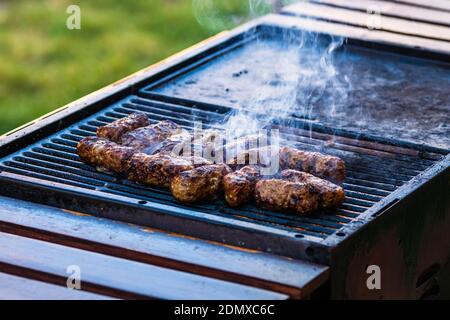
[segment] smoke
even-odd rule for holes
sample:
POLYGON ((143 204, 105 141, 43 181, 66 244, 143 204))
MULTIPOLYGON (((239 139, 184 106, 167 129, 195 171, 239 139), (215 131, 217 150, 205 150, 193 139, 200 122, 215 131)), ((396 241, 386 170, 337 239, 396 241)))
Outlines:
POLYGON ((331 118, 335 118, 345 109, 352 86, 348 76, 351 70, 347 69, 345 74, 341 74, 335 63, 335 55, 343 45, 345 40, 344 38, 331 36, 326 37, 322 36, 320 39, 316 37, 311 39, 306 46, 298 48, 300 54, 307 57, 300 60, 300 68, 305 71, 299 74, 297 81, 296 92, 296 101, 292 107, 294 113, 298 113, 306 118, 314 118, 317 113, 326 114, 331 118), (317 109, 322 107, 322 111, 317 109))
MULTIPOLYGON (((232 113, 224 125, 226 131, 236 136, 253 134, 275 122, 280 119, 290 118, 294 115, 298 118, 313 119, 316 113, 326 113, 330 118, 336 117, 345 109, 351 84, 347 76, 339 72, 335 65, 334 56, 344 42, 344 38, 334 37, 318 38, 317 35, 306 32, 295 33, 291 32, 286 32, 280 36, 283 42, 275 59, 272 55, 272 68, 263 70, 258 76, 263 84, 258 85, 252 93, 252 97, 246 100, 245 104, 238 106, 238 110, 232 113)), ((264 46, 271 46, 271 42, 262 41, 257 45, 264 46)))
MULTIPOLYGON (((345 107, 351 86, 349 79, 346 75, 341 74, 335 65, 335 55, 343 45, 345 39, 340 37, 322 36, 306 31, 293 30, 289 29, 276 34, 277 41, 268 41, 264 38, 253 40, 250 46, 259 47, 259 53, 267 49, 268 54, 266 58, 271 60, 271 68, 261 68, 257 70, 237 70, 238 74, 250 72, 258 72, 258 84, 252 92, 251 97, 241 104, 236 106, 237 110, 231 113, 223 127, 228 138, 255 134, 268 127, 278 119, 289 118, 293 115, 308 119, 314 118, 314 114, 319 110, 321 114, 326 113, 331 117, 338 115, 345 107), (277 54, 273 55, 275 45, 277 54)), ((194 12, 200 24, 209 30, 228 27, 236 23, 240 23, 275 10, 277 6, 273 0, 226 1, 214 0, 194 0, 194 12)), ((278 5, 286 5, 288 1, 278 1, 278 5)))
POLYGON ((274 9, 274 5, 272 0, 251 0, 247 1, 243 0, 193 0, 193 13, 200 25, 208 31, 212 33, 216 33, 223 30, 232 28, 247 21, 262 15, 272 12, 274 9))

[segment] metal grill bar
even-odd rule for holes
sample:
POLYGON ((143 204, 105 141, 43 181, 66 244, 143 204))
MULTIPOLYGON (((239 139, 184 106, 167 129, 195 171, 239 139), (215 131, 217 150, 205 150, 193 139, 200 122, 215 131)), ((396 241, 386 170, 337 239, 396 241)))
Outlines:
POLYGON ((83 188, 127 197, 133 200, 163 204, 172 206, 255 223, 276 229, 295 233, 298 237, 307 236, 320 240, 326 238, 370 208, 399 187, 427 168, 443 156, 433 154, 423 158, 417 150, 364 141, 336 135, 330 135, 300 126, 294 122, 289 120, 288 125, 277 125, 285 141, 301 149, 312 151, 319 151, 339 156, 347 162, 348 176, 344 184, 347 199, 337 212, 326 211, 307 217, 302 217, 259 209, 250 204, 238 209, 229 208, 220 202, 209 204, 186 205, 176 202, 168 191, 139 185, 107 173, 98 172, 92 167, 81 162, 76 153, 76 143, 84 137, 94 135, 98 127, 138 111, 146 113, 153 123, 163 120, 169 119, 188 129, 192 129, 194 120, 201 120, 205 127, 217 128, 230 110, 229 108, 204 104, 186 105, 185 100, 177 104, 174 98, 169 101, 150 100, 145 93, 125 99, 111 106, 83 121, 0 161, 0 170, 21 175, 83 188))

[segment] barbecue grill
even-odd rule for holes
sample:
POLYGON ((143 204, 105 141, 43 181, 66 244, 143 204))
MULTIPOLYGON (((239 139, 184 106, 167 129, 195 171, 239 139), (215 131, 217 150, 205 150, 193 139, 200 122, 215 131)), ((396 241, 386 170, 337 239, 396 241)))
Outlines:
MULTIPOLYGON (((216 128, 249 97, 248 90, 236 74, 223 72, 224 64, 239 73, 239 66, 245 65, 248 73, 258 72, 258 65, 249 65, 247 55, 253 50, 252 60, 257 54, 258 44, 274 50, 270 54, 275 57, 286 36, 307 31, 326 41, 330 34, 349 37, 340 51, 368 65, 371 58, 376 57, 394 66, 400 58, 408 61, 407 71, 413 72, 427 66, 435 86, 426 88, 437 94, 445 94, 446 112, 449 106, 448 81, 450 47, 437 41, 421 38, 420 48, 408 46, 406 36, 395 34, 384 36, 378 30, 368 34, 362 29, 341 24, 334 28, 331 23, 295 17, 295 10, 287 8, 284 15, 270 15, 240 27, 127 79, 6 135, 0 142, 0 193, 5 196, 153 228, 197 238, 328 266, 331 271, 330 280, 317 290, 317 295, 357 298, 390 298, 395 297, 422 298, 450 294, 449 262, 450 242, 450 199, 449 195, 450 161, 447 131, 432 133, 436 143, 428 144, 395 128, 383 135, 375 127, 370 130, 329 119, 326 114, 294 114, 272 119, 268 127, 280 129, 281 137, 299 149, 339 156, 346 162, 348 174, 344 184, 346 200, 337 211, 324 211, 308 216, 297 216, 260 209, 250 204, 240 208, 229 208, 222 202, 187 205, 175 201, 167 190, 142 186, 108 173, 100 172, 80 161, 75 148, 78 140, 95 134, 97 128, 137 111, 146 113, 153 123, 169 118, 186 129, 192 129, 195 121, 200 121, 208 128, 216 128), (368 265, 380 265, 384 287, 371 292, 366 286, 368 265)), ((371 102, 385 104, 394 96, 387 94, 371 102)), ((417 93, 417 104, 422 104, 425 98, 417 93)), ((412 105, 410 110, 424 106, 412 105)), ((264 118, 264 113, 254 116, 264 118)))

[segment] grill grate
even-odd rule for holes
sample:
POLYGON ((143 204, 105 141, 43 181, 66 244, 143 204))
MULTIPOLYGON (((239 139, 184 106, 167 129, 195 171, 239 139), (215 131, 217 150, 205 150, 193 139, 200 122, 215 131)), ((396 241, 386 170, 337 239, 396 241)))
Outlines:
POLYGON ((0 170, 20 175, 82 188, 88 192, 92 190, 123 196, 131 200, 169 205, 176 208, 185 209, 259 224, 269 228, 287 231, 299 237, 307 236, 318 240, 325 239, 411 179, 441 159, 442 155, 421 152, 417 150, 353 138, 336 134, 329 134, 321 130, 312 129, 309 120, 291 120, 284 124, 282 119, 274 125, 280 130, 281 137, 298 148, 313 151, 319 151, 341 157, 345 160, 348 170, 348 176, 344 183, 347 198, 337 212, 324 211, 308 217, 297 216, 260 209, 250 204, 238 209, 229 208, 220 201, 210 204, 185 205, 174 200, 169 191, 142 186, 106 173, 97 172, 94 168, 81 162, 75 148, 78 141, 87 136, 94 135, 98 127, 138 111, 146 113, 153 122, 170 119, 187 129, 192 129, 194 120, 201 120, 205 126, 214 127, 214 123, 222 122, 231 109, 202 103, 190 103, 185 100, 171 98, 164 101, 163 96, 158 97, 142 92, 137 95, 133 95, 74 125, 5 158, 0 161, 0 170))

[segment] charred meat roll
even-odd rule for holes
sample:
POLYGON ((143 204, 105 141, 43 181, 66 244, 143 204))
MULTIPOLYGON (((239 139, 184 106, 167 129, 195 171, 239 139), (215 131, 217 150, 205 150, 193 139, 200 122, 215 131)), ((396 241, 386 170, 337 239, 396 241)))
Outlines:
POLYGON ((212 162, 204 158, 196 156, 181 156, 183 157, 178 157, 185 160, 190 161, 194 168, 202 167, 202 166, 214 164, 212 162))
POLYGON ((128 132, 123 135, 120 140, 120 144, 133 148, 137 151, 151 155, 158 152, 158 145, 165 140, 170 136, 178 133, 182 130, 177 124, 169 120, 165 120, 158 123, 144 127, 139 128, 135 130, 128 132))
POLYGON ((148 118, 145 114, 141 113, 134 113, 126 117, 115 121, 110 124, 97 128, 97 136, 103 138, 116 142, 119 142, 122 135, 128 132, 136 129, 142 127, 148 126, 150 123, 148 118))
POLYGON ((190 203, 194 203, 206 200, 216 200, 223 190, 223 177, 232 171, 226 164, 215 164, 213 165, 208 165, 196 168, 192 170, 181 172, 173 178, 171 185, 171 191, 174 198, 181 202, 190 203))
POLYGON ((257 205, 266 209, 291 212, 294 212, 301 215, 316 211, 319 205, 319 196, 315 189, 309 184, 305 183, 292 182, 279 179, 269 179, 258 181, 255 187, 255 197, 257 205))
POLYGON ((299 182, 309 184, 314 188, 319 195, 319 206, 323 208, 329 208, 331 209, 339 207, 345 199, 345 194, 343 188, 329 181, 322 179, 316 177, 310 174, 304 172, 300 172, 295 170, 285 170, 280 173, 281 179, 293 182, 299 182))
POLYGON ((258 134, 253 134, 251 135, 243 136, 239 138, 225 140, 227 139, 223 138, 223 142, 227 142, 223 145, 216 145, 216 151, 222 150, 226 155, 228 159, 236 156, 240 152, 241 152, 260 147, 260 142, 262 142, 265 136, 258 134))
POLYGON ((204 147, 200 140, 196 140, 193 135, 187 132, 183 132, 171 136, 159 143, 155 148, 155 152, 160 153, 170 154, 176 156, 184 156, 188 157, 197 156, 202 156, 204 147))
POLYGON ((308 152, 289 147, 281 147, 279 152, 280 160, 280 167, 284 169, 292 169, 309 173, 332 182, 340 184, 345 180, 346 174, 345 164, 343 160, 337 157, 326 155, 316 152, 308 152))
POLYGON ((219 131, 210 129, 212 130, 207 130, 203 132, 200 136, 194 136, 193 144, 191 149, 192 149, 196 152, 201 149, 202 152, 202 156, 216 163, 225 163, 223 153, 223 149, 225 139, 223 133, 219 131), (215 152, 218 150, 222 150, 221 152, 215 152), (220 145, 222 148, 219 148, 220 145))
POLYGON ((131 158, 128 163, 127 171, 129 180, 155 187, 169 187, 172 178, 180 172, 188 170, 194 169, 194 166, 190 160, 177 157, 173 157, 169 155, 163 155, 159 154, 153 155, 149 155, 142 153, 136 153, 131 158))
MULTIPOLYGON (((279 167, 279 155, 278 148, 270 146, 265 146, 267 147, 256 148, 240 152, 236 156, 231 159, 227 158, 227 163, 233 170, 237 170, 245 166, 250 165, 257 165, 261 167, 261 171, 265 168, 269 168, 273 167, 275 171, 278 171, 279 167)), ((273 174, 276 172, 271 172, 273 174)))
MULTIPOLYGON (((228 139, 224 136, 218 133, 212 135, 214 139, 208 146, 213 148, 213 153, 220 158, 221 162, 226 163, 232 165, 236 165, 235 163, 237 158, 244 159, 244 160, 249 158, 249 153, 253 151, 252 155, 260 146, 259 144, 265 136, 259 135, 251 135, 245 136, 235 139, 228 139)), ((241 161, 241 165, 256 164, 258 163, 252 163, 241 161)))
POLYGON ((173 135, 168 138, 159 145, 157 152, 166 153, 170 152, 171 153, 178 156, 200 156, 208 159, 216 163, 224 163, 222 153, 220 153, 221 157, 216 157, 216 147, 221 144, 223 137, 220 132, 211 130, 210 130, 205 133, 200 135, 185 131, 179 134, 173 135))
POLYGON ((129 161, 135 152, 135 150, 131 148, 122 146, 106 139, 95 137, 86 137, 79 142, 77 146, 77 152, 81 159, 85 162, 92 165, 114 171, 118 173, 122 173, 126 170, 128 159, 129 161))
POLYGON ((237 207, 246 203, 252 199, 254 195, 255 186, 257 182, 261 177, 260 172, 260 168, 257 166, 246 166, 241 169, 235 172, 229 174, 224 177, 224 186, 225 200, 229 206, 233 207, 237 207))
POLYGON ((184 132, 178 134, 172 135, 168 137, 155 146, 155 152, 157 153, 161 153, 177 155, 177 156, 181 155, 181 151, 185 145, 189 144, 191 142, 192 136, 191 134, 184 132))

